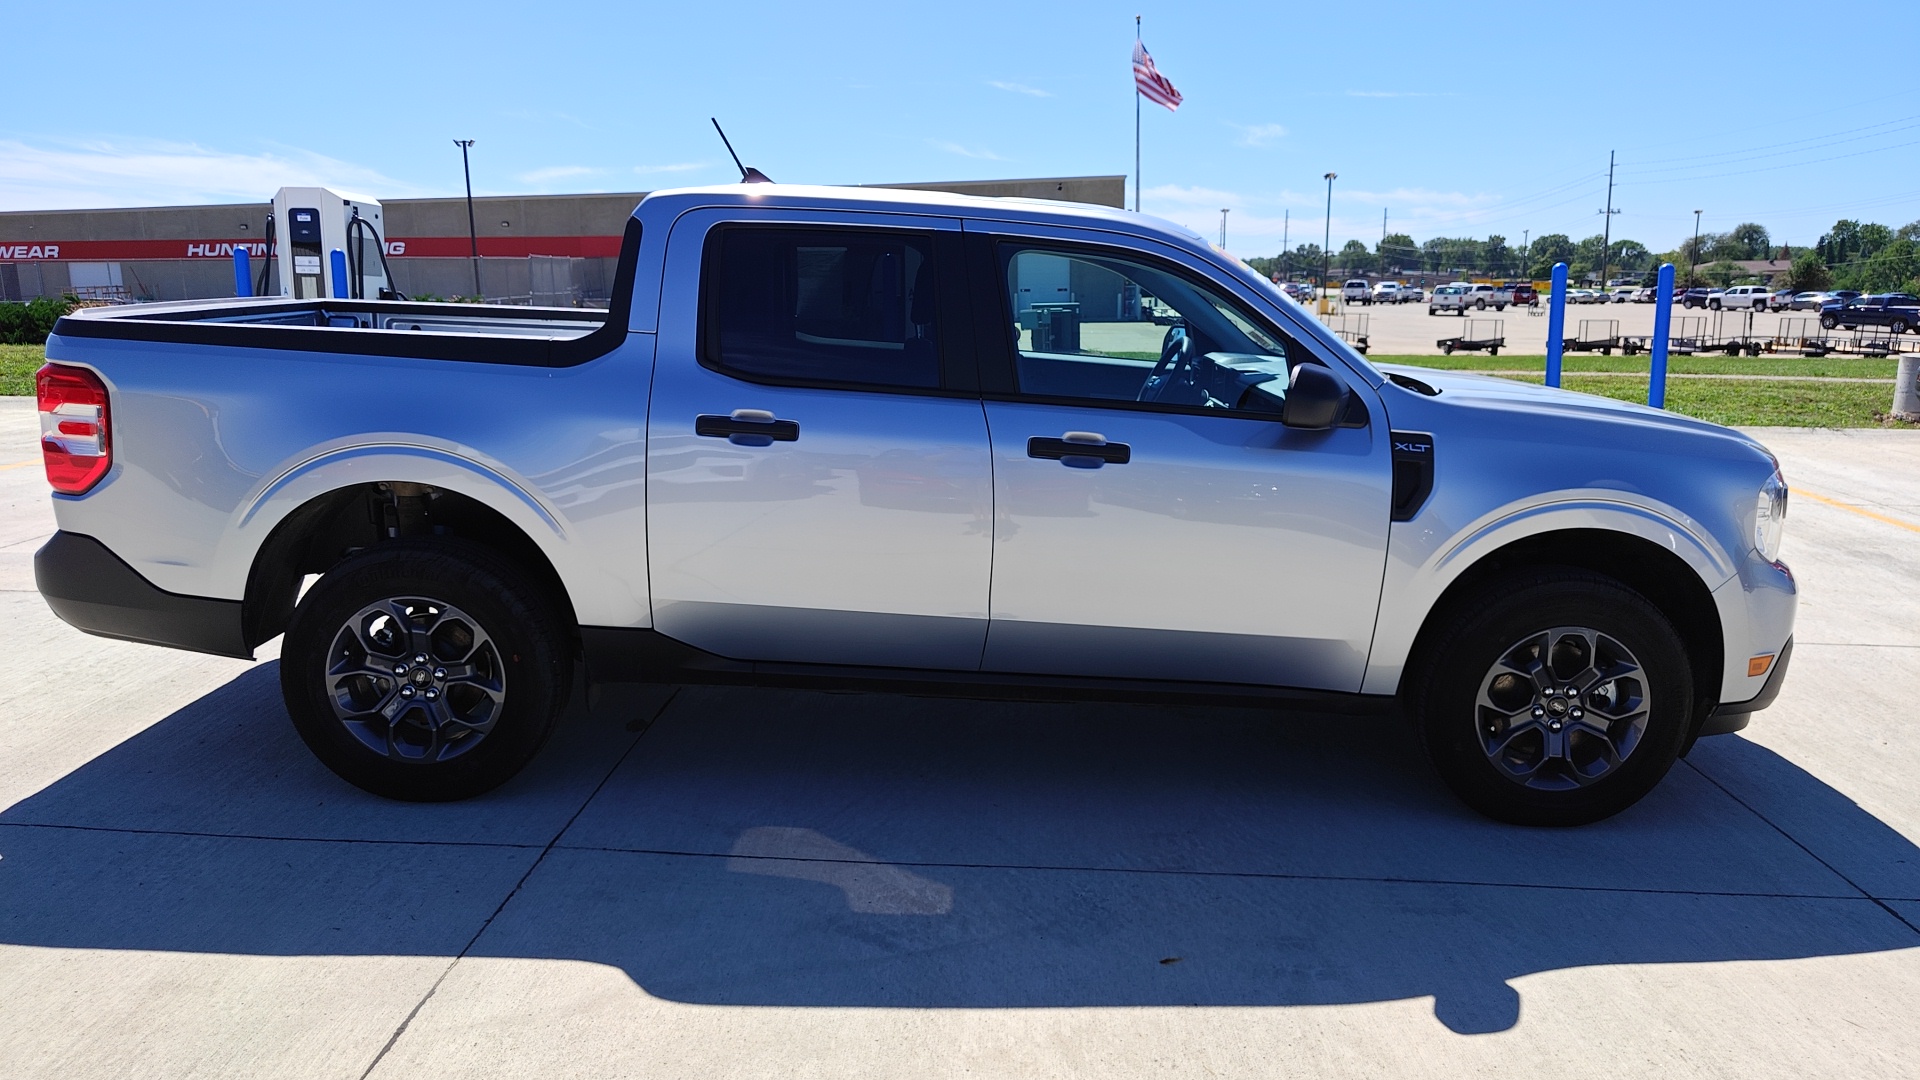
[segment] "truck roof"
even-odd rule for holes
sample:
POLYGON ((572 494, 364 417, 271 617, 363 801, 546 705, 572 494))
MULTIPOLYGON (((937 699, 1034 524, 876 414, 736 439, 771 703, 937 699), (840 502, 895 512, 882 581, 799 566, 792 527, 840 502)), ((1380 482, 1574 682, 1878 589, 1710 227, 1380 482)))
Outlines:
POLYGON ((652 210, 675 214, 693 206, 775 206, 801 208, 853 210, 868 208, 898 213, 919 213, 1112 229, 1159 239, 1181 247, 1213 249, 1197 232, 1166 219, 1113 207, 1030 198, 973 196, 925 190, 779 184, 732 184, 670 189, 649 193, 635 210, 635 216, 649 218, 652 210))

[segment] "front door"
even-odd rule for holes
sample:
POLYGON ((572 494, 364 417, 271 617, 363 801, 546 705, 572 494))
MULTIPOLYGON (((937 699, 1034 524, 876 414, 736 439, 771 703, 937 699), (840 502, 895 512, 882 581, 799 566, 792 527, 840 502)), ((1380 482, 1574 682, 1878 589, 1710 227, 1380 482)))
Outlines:
POLYGON ((1176 264, 1096 247, 1000 238, 995 263, 1012 341, 1011 378, 989 386, 987 407, 994 452, 995 552, 986 670, 1228 682, 1357 691, 1361 683, 1379 600, 1390 513, 1391 466, 1385 419, 1357 379, 1330 363, 1360 399, 1343 426, 1326 431, 1290 430, 1277 420, 1292 366, 1325 362, 1224 290, 1176 264), (1074 300, 1071 310, 1035 311, 1021 305, 1029 261, 1054 275, 1065 262, 1074 300))
POLYGON ((971 372, 972 357, 954 357, 941 332, 964 288, 938 255, 958 242, 953 224, 914 219, 891 226, 844 227, 816 219, 762 224, 714 222, 689 214, 670 238, 648 434, 648 551, 655 630, 688 644, 734 659, 977 670, 985 636, 991 553, 991 481, 987 432, 978 395, 951 372, 971 372))

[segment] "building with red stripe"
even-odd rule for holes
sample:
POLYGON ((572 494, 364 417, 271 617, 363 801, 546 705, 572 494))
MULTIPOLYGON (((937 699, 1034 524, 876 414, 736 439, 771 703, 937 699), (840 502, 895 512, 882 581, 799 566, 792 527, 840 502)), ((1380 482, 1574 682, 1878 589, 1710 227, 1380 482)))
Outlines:
MULTIPOLYGON (((233 251, 246 246, 257 270, 266 253, 268 202, 248 204, 0 213, 0 301, 68 294, 139 302, 233 296, 233 251)), ((611 283, 625 221, 645 193, 487 197, 475 198, 474 209, 483 293, 491 299, 549 304, 603 303, 611 283)), ((473 291, 466 201, 461 198, 383 200, 388 255, 397 287, 414 297, 466 295, 473 291)), ((1086 202, 1119 207, 1124 201, 1124 176, 1091 176, 875 186, 1086 202)))

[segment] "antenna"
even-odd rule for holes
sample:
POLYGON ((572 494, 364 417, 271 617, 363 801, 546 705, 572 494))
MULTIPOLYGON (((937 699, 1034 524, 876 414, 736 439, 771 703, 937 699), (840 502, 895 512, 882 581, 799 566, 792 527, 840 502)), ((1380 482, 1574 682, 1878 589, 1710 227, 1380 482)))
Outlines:
POLYGON ((742 183, 773 183, 771 179, 757 169, 744 166, 718 122, 717 118, 709 117, 740 172, 742 183))

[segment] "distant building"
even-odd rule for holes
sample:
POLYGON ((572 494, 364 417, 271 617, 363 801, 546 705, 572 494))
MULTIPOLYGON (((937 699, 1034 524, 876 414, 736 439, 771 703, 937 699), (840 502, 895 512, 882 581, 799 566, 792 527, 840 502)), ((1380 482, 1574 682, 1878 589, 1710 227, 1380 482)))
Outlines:
MULTIPOLYGON (((270 205, 264 200, 246 204, 0 213, 0 301, 70 294, 109 300, 155 301, 233 296, 234 247, 247 246, 257 269, 266 254, 265 224, 270 205)), ((606 301, 626 220, 645 192, 630 193, 486 197, 474 198, 483 292, 492 299, 563 305, 606 301)), ((473 287, 466 201, 456 198, 381 200, 389 233, 385 239, 396 285, 409 296, 471 294, 473 287)), ((1123 207, 1126 178, 1118 175, 870 185, 999 197, 1027 197, 1123 207)))

